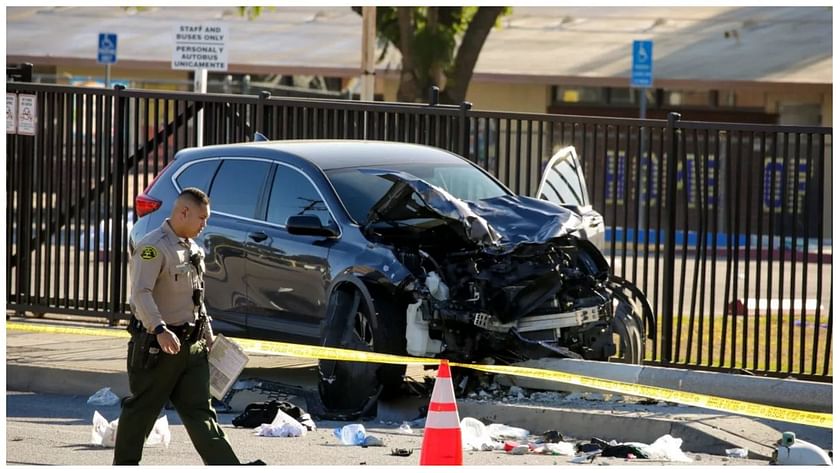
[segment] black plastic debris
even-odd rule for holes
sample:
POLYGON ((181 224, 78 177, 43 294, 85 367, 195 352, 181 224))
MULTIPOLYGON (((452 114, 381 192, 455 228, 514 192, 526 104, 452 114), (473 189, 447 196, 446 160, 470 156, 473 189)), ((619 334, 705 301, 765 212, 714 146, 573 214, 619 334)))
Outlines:
POLYGON ((413 449, 397 448, 395 448, 391 450, 391 456, 395 456, 406 457, 410 456, 413 452, 413 449))
POLYGON ((563 435, 559 432, 555 430, 550 430, 543 433, 542 436, 545 443, 556 443, 564 441, 563 435))

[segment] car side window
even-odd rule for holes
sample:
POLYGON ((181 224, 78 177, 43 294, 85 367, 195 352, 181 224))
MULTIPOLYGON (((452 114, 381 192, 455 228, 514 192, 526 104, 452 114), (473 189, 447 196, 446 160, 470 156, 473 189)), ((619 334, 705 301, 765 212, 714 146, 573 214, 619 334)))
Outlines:
POLYGON ((255 218, 259 199, 259 194, 263 186, 265 177, 270 169, 270 163, 262 161, 233 159, 225 159, 211 185, 209 196, 211 201, 211 212, 220 212, 248 218, 255 218))
POLYGON ((285 225, 288 217, 296 215, 313 215, 318 216, 324 226, 333 226, 334 222, 321 196, 311 182, 300 172, 282 165, 278 165, 273 181, 268 204, 267 221, 276 224, 285 225))
POLYGON ((180 173, 176 179, 177 184, 181 190, 190 187, 195 187, 207 193, 209 189, 210 183, 219 165, 219 160, 213 160, 203 161, 189 165, 180 173))

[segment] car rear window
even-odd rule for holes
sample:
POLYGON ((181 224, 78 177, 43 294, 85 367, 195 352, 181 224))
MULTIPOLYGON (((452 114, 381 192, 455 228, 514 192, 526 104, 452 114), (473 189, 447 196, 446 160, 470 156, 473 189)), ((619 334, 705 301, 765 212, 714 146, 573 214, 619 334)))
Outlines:
POLYGON ((260 192, 271 165, 267 162, 251 160, 225 159, 212 183, 209 195, 211 202, 211 211, 220 212, 242 217, 255 218, 260 192))
POLYGON ((190 164, 177 176, 176 181, 180 190, 190 187, 195 187, 207 193, 209 190, 210 182, 215 173, 220 161, 216 159, 212 160, 202 161, 196 163, 190 164))

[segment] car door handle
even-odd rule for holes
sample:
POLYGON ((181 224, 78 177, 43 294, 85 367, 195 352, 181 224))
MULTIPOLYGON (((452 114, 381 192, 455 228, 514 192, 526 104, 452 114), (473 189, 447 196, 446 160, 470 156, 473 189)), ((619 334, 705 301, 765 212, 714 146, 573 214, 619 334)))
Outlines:
POLYGON ((249 238, 256 242, 261 242, 267 239, 269 235, 261 231, 257 231, 259 232, 252 232, 248 234, 249 238))

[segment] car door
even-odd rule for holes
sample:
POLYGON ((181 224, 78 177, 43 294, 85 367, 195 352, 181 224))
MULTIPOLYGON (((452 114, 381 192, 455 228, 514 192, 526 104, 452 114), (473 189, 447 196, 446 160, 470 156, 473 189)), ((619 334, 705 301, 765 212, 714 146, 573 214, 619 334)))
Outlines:
POLYGON ((323 225, 337 227, 321 193, 302 170, 284 163, 276 163, 265 202, 264 224, 247 235, 246 250, 248 254, 247 283, 250 308, 248 321, 249 335, 258 338, 312 342, 320 339, 320 323, 326 311, 326 293, 330 276, 328 260, 329 251, 337 239, 290 234, 286 229, 287 218, 294 215, 313 215, 318 217, 323 225))
POLYGON ((209 186, 209 191, 211 214, 206 227, 197 240, 205 252, 205 298, 209 313, 213 316, 215 329, 231 335, 245 334, 248 320, 246 251, 243 246, 256 221, 260 197, 272 164, 266 160, 235 158, 223 158, 209 186))
POLYGON ((542 175, 537 193, 537 197, 569 208, 583 217, 583 229, 587 239, 593 242, 599 249, 603 250, 604 244, 604 221, 602 215, 593 209, 591 203, 582 169, 573 146, 568 146, 557 151, 549 161, 542 175))

